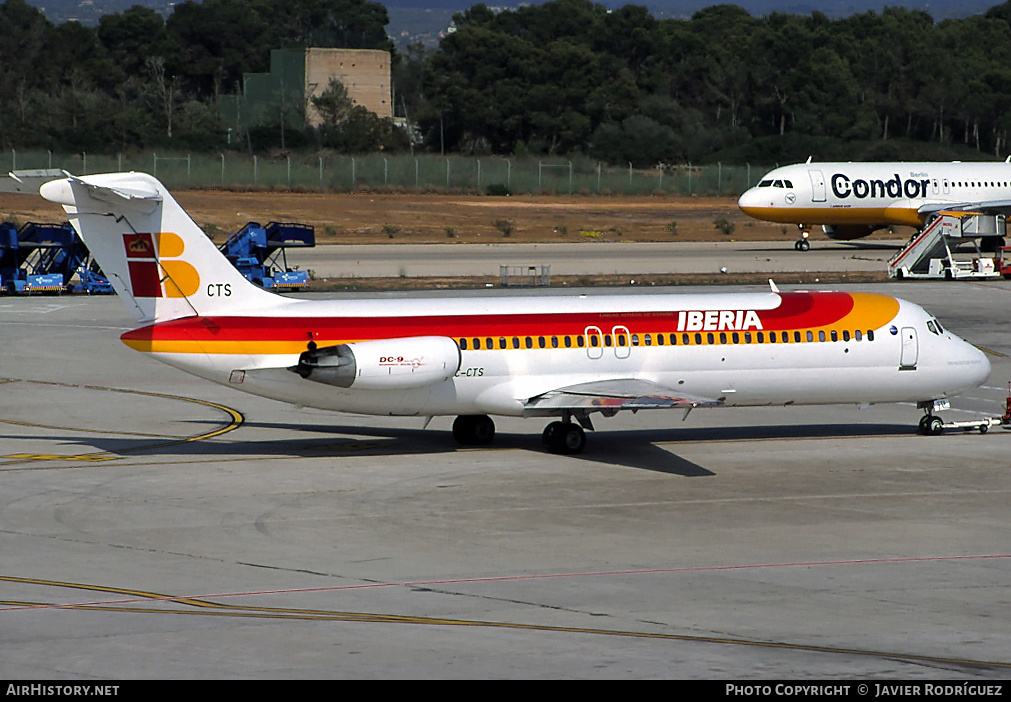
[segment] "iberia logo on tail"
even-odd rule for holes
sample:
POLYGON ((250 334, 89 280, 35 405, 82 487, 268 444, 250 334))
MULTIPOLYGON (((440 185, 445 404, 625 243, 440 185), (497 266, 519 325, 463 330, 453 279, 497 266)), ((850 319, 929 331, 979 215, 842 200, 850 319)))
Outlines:
POLYGON ((191 264, 181 258, 185 248, 184 240, 177 234, 170 232, 151 233, 128 233, 123 235, 133 296, 148 298, 171 298, 190 297, 200 288, 200 278, 198 272, 191 264))

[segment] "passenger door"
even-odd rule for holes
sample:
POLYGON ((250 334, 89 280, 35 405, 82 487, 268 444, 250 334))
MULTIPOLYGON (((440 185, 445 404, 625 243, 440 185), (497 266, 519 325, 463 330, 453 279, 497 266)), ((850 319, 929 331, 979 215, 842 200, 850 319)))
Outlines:
POLYGON ((900 370, 915 370, 918 358, 918 339, 916 330, 912 327, 903 327, 901 330, 901 337, 902 343, 900 363, 900 370))
POLYGON ((809 170, 809 174, 812 188, 812 202, 826 202, 826 186, 822 171, 818 170, 809 170))

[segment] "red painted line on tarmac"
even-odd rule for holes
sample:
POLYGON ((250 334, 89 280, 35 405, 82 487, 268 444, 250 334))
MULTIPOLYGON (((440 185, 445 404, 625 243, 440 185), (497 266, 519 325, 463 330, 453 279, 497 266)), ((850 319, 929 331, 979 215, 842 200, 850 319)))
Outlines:
MULTIPOLYGON (((215 606, 202 600, 282 594, 303 594, 392 587, 415 587, 472 583, 501 582, 582 577, 594 577, 713 572, 775 568, 789 568, 852 565, 876 565, 909 563, 954 562, 1011 559, 1011 554, 977 554, 975 555, 878 558, 726 565, 577 572, 427 580, 301 588, 216 593, 197 595, 152 595, 125 599, 53 604, 37 604, 0 607, 0 612, 28 610, 101 607, 159 601, 204 606, 215 606)), ((73 583, 50 583, 28 579, 15 579, 25 584, 34 584, 73 588, 73 583)), ((102 587, 80 585, 91 591, 102 587)))

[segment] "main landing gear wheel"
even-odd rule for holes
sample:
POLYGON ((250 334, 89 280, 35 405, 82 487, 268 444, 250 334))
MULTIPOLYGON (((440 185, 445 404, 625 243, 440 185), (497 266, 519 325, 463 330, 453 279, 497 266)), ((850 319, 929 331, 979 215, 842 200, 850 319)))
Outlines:
POLYGON ((481 446, 490 444, 494 438, 495 428, 493 420, 485 415, 464 415, 456 418, 453 424, 452 432, 455 440, 462 445, 481 446))
POLYGON ((550 452, 570 455, 574 455, 582 452, 586 444, 585 431, 577 424, 569 422, 556 421, 549 424, 545 429, 542 435, 542 439, 545 446, 550 452))
POLYGON ((939 417, 931 415, 925 415, 919 422, 919 433, 926 435, 940 435, 943 431, 943 420, 939 417))

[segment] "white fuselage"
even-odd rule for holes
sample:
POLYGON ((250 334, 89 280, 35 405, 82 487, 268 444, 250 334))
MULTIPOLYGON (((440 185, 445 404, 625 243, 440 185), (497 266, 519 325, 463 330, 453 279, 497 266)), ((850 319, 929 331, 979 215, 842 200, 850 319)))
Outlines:
MULTIPOLYGON (((863 315, 861 297, 843 319, 822 319, 771 330, 769 315, 782 305, 783 296, 770 292, 743 294, 601 296, 427 300, 290 301, 240 326, 251 329, 282 325, 285 331, 249 334, 243 348, 231 348, 212 339, 182 342, 182 348, 158 340, 143 348, 124 334, 126 343, 191 373, 249 392, 305 406, 367 414, 414 415, 491 414, 520 416, 544 413, 524 408, 524 400, 563 387, 607 379, 641 379, 693 395, 716 398, 728 406, 918 401, 946 397, 985 381, 991 366, 980 351, 946 330, 938 331, 932 316, 913 303, 875 295, 870 302, 895 306, 886 316, 863 315), (304 329, 300 339, 318 338, 320 346, 366 339, 384 339, 409 351, 412 338, 435 333, 456 340, 461 350, 459 368, 447 380, 424 387, 379 389, 338 388, 301 378, 291 371, 307 342, 294 340, 286 348, 277 340, 293 328, 304 329), (381 331, 365 338, 355 326, 360 323, 381 331)), ((231 317, 201 319, 199 326, 229 328, 231 317)), ((171 337, 197 339, 196 330, 171 337)), ((813 310, 803 314, 814 314, 822 299, 814 296, 813 310)))
POLYGON ((767 221, 808 225, 862 226, 876 228, 892 225, 922 226, 925 218, 919 209, 925 205, 999 201, 1011 198, 1011 162, 825 162, 796 164, 773 169, 739 198, 739 207, 750 216, 767 221))

